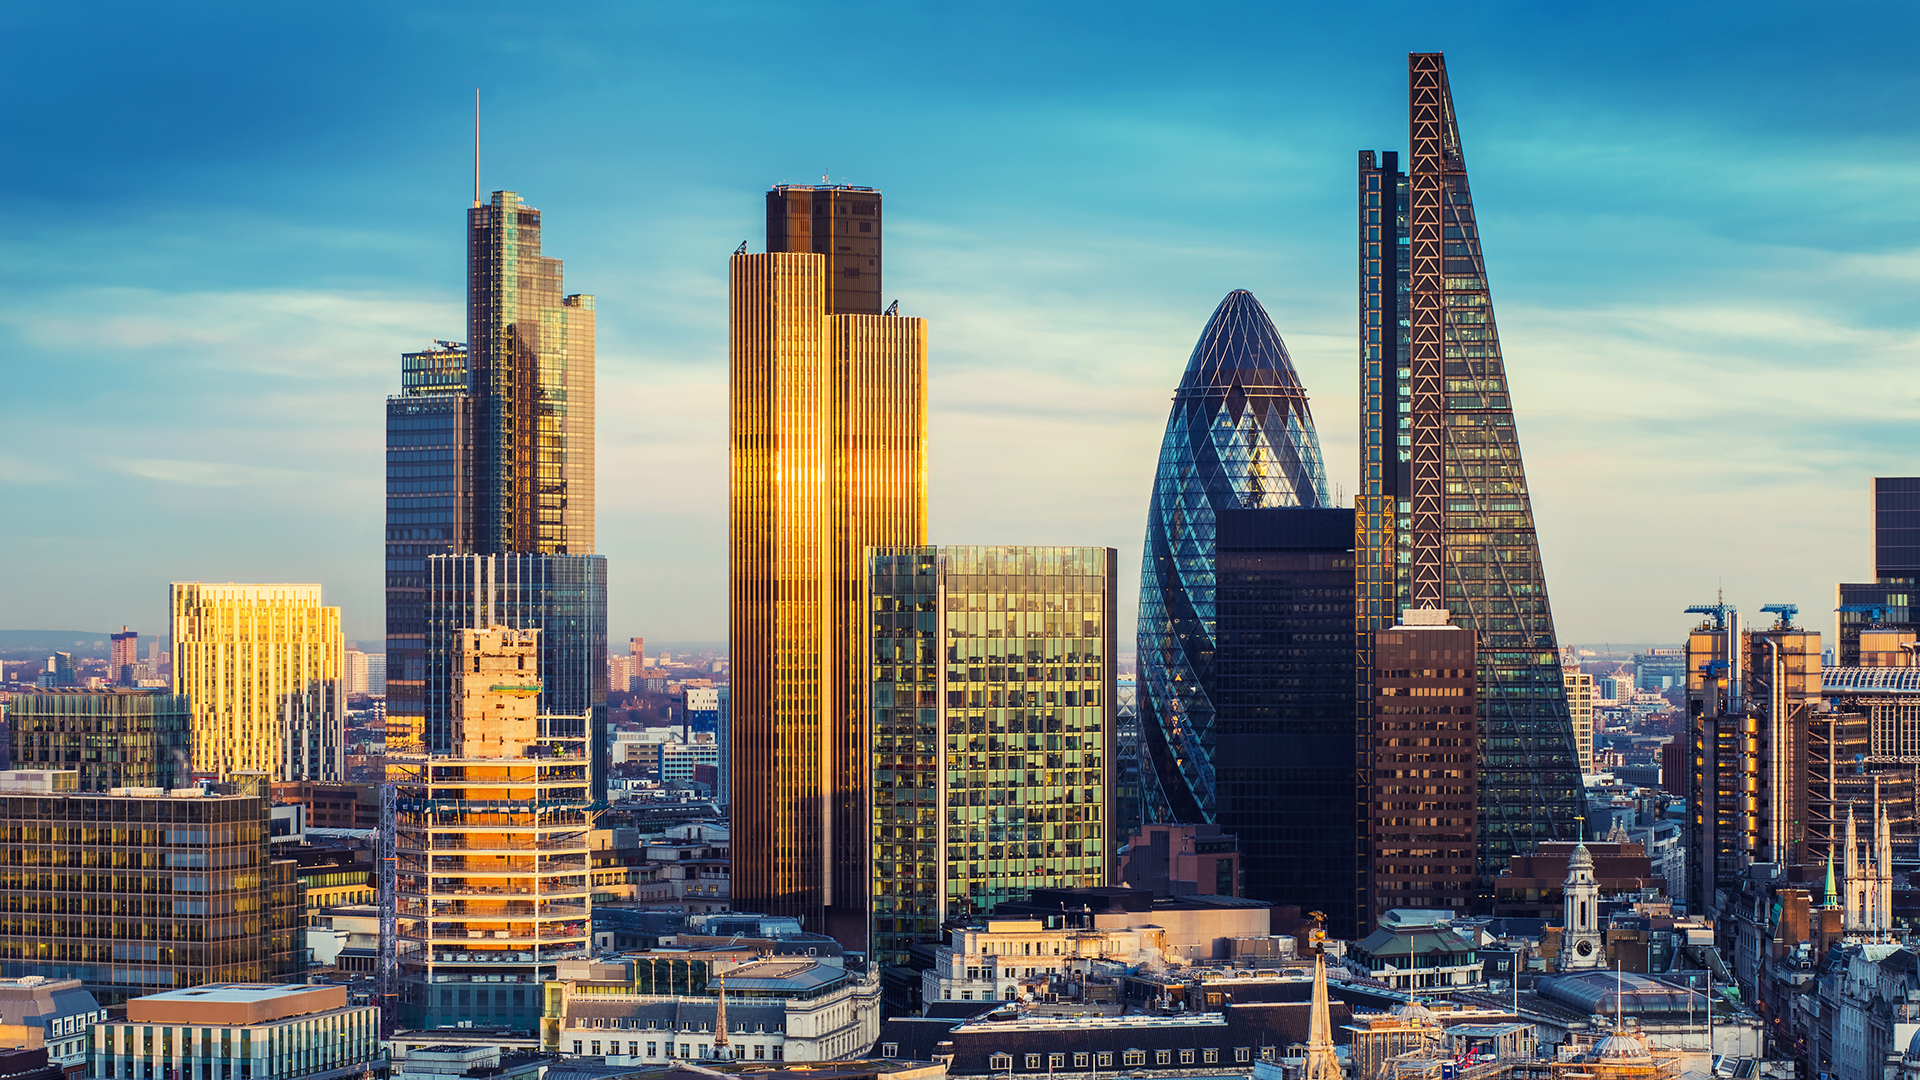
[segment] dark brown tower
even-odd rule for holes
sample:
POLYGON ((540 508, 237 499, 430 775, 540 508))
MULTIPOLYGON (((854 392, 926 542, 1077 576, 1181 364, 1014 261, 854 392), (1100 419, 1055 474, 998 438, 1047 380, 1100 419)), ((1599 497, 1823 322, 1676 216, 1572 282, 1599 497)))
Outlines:
POLYGON ((1446 609, 1409 609, 1401 622, 1375 636, 1373 683, 1375 688, 1370 735, 1371 779, 1369 809, 1372 856, 1373 919, 1391 908, 1472 910, 1476 894, 1477 870, 1479 704, 1476 687, 1476 631, 1451 625, 1446 609))
POLYGON ((767 252, 810 252, 827 255, 827 314, 881 314, 882 223, 881 192, 869 187, 779 185, 767 192, 767 252))

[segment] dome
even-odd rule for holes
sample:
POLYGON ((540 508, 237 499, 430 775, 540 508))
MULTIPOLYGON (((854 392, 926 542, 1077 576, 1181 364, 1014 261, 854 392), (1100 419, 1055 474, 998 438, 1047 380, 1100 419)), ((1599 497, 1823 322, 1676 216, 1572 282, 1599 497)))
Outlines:
POLYGON ((1595 1055, 1601 1061, 1619 1062, 1636 1061, 1651 1061, 1651 1054, 1643 1043, 1632 1035, 1621 1033, 1615 1033, 1600 1041, 1596 1046, 1595 1055))
POLYGON ((1435 1024, 1436 1020, 1430 1010, 1417 1000, 1413 1000, 1404 1004, 1394 1011, 1394 1015, 1406 1022, 1429 1026, 1435 1024))
POLYGON ((1580 869, 1592 869, 1594 864, 1592 857, 1584 843, 1580 843, 1573 852, 1569 862, 1569 870, 1580 869))
POLYGON ((1916 1031, 1905 1052, 1906 1061, 1913 1063, 1920 1063, 1920 1031, 1916 1031))

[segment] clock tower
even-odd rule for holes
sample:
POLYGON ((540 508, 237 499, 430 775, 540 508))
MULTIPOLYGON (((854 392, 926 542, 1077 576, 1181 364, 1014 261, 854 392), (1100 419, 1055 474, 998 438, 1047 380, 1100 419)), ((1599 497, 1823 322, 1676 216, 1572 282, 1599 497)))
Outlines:
POLYGON ((1558 960, 1558 970, 1563 972, 1602 968, 1605 963, 1601 937, 1598 927, 1598 885, 1595 877, 1593 859, 1583 842, 1576 847, 1569 861, 1568 874, 1563 884, 1564 902, 1564 917, 1561 949, 1558 960))

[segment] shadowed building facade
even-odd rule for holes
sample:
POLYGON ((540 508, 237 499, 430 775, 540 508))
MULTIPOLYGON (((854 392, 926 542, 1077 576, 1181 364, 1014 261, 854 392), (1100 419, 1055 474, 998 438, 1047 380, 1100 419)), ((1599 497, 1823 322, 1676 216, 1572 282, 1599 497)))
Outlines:
POLYGON ((766 195, 767 222, 766 245, 767 252, 811 252, 826 256, 826 313, 881 315, 882 194, 873 188, 841 185, 829 186, 779 185, 766 195))
POLYGON ((827 254, 776 252, 734 255, 730 261, 729 774, 734 821, 732 888, 735 908, 799 917, 810 932, 829 932, 851 946, 866 938, 870 761, 866 605, 866 548, 922 545, 926 527, 926 320, 884 315, 831 313, 827 254))
POLYGON ((1272 321, 1250 293, 1235 290, 1220 303, 1201 335, 1174 397, 1148 512, 1138 632, 1142 815, 1146 823, 1216 824, 1239 837, 1249 897, 1339 913, 1347 911, 1355 869, 1356 734, 1351 703, 1352 513, 1331 506, 1307 397, 1272 321))
MULTIPOLYGON (((1478 848, 1480 900, 1490 902, 1491 881, 1511 857, 1547 840, 1576 840, 1582 813, 1579 762, 1520 449, 1450 88, 1441 54, 1409 55, 1409 145, 1406 171, 1400 171, 1398 154, 1361 151, 1358 177, 1361 487, 1355 501, 1357 706, 1365 720, 1376 698, 1374 636, 1392 626, 1405 608, 1449 609, 1455 624, 1477 635, 1482 748, 1478 848)), ((1362 912, 1373 910, 1364 879, 1355 897, 1362 912)))

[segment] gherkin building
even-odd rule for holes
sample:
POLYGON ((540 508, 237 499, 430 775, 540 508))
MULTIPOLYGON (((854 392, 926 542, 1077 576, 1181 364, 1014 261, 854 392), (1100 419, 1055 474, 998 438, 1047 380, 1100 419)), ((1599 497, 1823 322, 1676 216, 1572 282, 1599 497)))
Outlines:
MULTIPOLYGON (((1297 842, 1310 831, 1347 838, 1333 844, 1350 858, 1352 801, 1351 616, 1351 512, 1332 508, 1308 399, 1275 325, 1251 293, 1236 289, 1219 304, 1199 337, 1173 400, 1148 509, 1138 627, 1142 815, 1145 821, 1214 824, 1239 837, 1245 881, 1197 882, 1194 890, 1304 903, 1316 893, 1289 864, 1318 857, 1297 842), (1313 808, 1275 804, 1273 787, 1307 779, 1257 768, 1324 752, 1336 773, 1301 796, 1316 801, 1313 808)), ((1331 897, 1352 891, 1351 863, 1316 867, 1331 897)))

